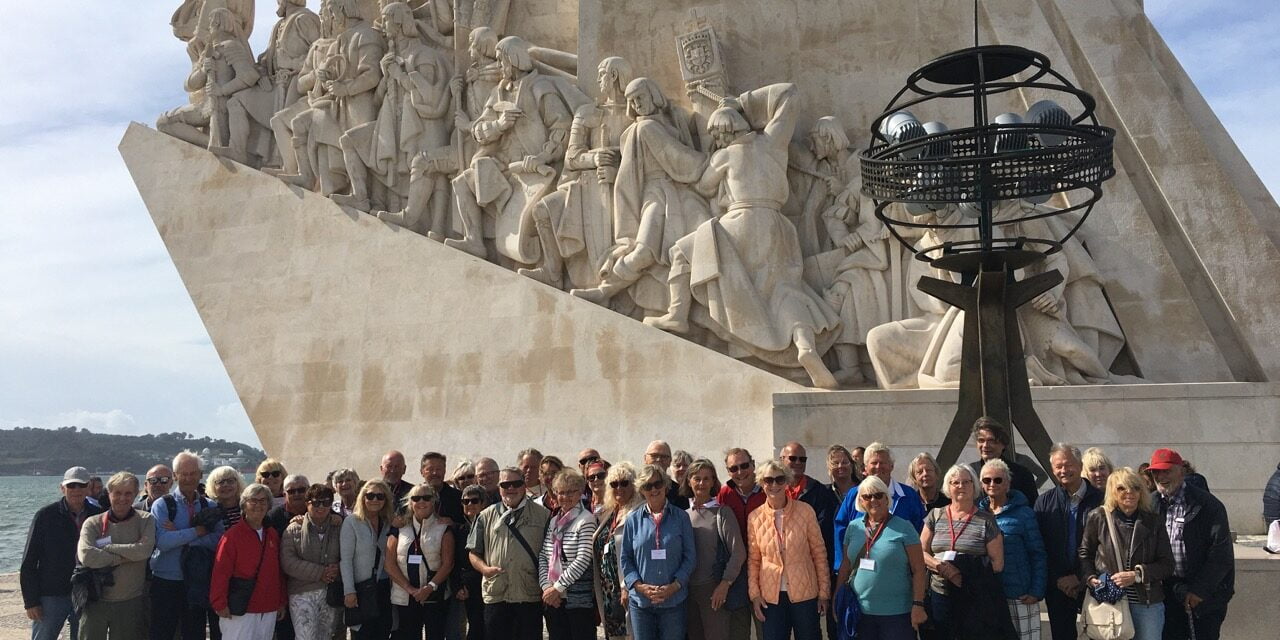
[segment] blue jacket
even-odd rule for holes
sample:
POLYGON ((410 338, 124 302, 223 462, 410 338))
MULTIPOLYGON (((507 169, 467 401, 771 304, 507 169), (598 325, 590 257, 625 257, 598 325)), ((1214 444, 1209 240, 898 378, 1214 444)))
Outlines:
MULTIPOLYGON (((926 512, 920 495, 913 488, 893 480, 890 490, 891 500, 890 513, 906 520, 919 532, 923 529, 926 512)), ((849 524, 861 514, 856 507, 857 490, 850 490, 846 495, 836 514, 834 522, 834 540, 838 549, 845 549, 845 532, 849 524)), ((834 553, 834 570, 839 570, 844 553, 834 553)))
POLYGON ((1085 492, 1075 514, 1074 537, 1069 536, 1072 529, 1070 521, 1071 517, 1070 497, 1064 488, 1058 486, 1038 496, 1034 509, 1044 544, 1048 561, 1048 580, 1054 585, 1059 578, 1078 574, 1079 558, 1078 550, 1083 536, 1086 518, 1089 512, 1101 505, 1103 494, 1086 480, 1081 479, 1085 492))
POLYGON ((692 526, 687 514, 668 500, 662 512, 660 547, 656 542, 657 528, 646 505, 632 511, 625 520, 620 556, 620 564, 625 587, 629 593, 629 601, 634 606, 644 608, 657 608, 682 607, 688 593, 689 578, 696 564, 696 545, 692 526), (633 588, 637 582, 659 586, 668 584, 678 580, 681 586, 670 599, 656 605, 633 588), (653 551, 660 548, 666 559, 654 559, 653 551))
MULTIPOLYGON (((1021 492, 1010 489, 1009 503, 1003 511, 995 516, 998 526, 1003 534, 1004 568, 1001 577, 1006 598, 1015 599, 1025 595, 1030 595, 1038 599, 1044 599, 1047 582, 1047 565, 1044 545, 1035 514, 1021 492)), ((991 511, 989 497, 983 497, 978 504, 981 509, 991 511)))
MULTIPOLYGON (((175 581, 183 581, 183 574, 181 558, 182 548, 187 545, 203 546, 215 551, 226 526, 220 521, 213 530, 201 537, 197 536, 195 528, 191 526, 187 500, 181 494, 176 486, 171 493, 175 500, 178 508, 172 519, 174 529, 170 530, 165 527, 170 521, 166 500, 157 499, 150 509, 157 529, 156 542, 157 553, 150 559, 150 566, 153 574, 158 578, 175 581)), ((200 495, 194 506, 193 512, 217 506, 200 495)))

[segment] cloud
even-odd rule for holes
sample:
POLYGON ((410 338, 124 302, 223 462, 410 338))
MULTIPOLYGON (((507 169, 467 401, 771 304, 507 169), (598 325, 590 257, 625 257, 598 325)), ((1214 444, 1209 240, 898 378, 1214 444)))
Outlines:
POLYGON ((138 435, 146 432, 138 430, 138 425, 134 417, 120 409, 114 409, 104 412, 81 410, 61 413, 51 419, 54 426, 76 426, 97 433, 106 433, 120 435, 138 435))

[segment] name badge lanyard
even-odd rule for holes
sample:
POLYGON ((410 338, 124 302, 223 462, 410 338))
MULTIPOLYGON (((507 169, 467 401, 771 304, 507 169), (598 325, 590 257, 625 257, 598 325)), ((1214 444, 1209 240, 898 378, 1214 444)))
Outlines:
POLYGON ((867 527, 863 553, 861 558, 869 558, 873 546, 883 532, 884 529, 887 523, 887 519, 880 523, 873 533, 868 525, 867 527))
POLYGON ((655 549, 662 549, 661 530, 661 525, 664 518, 664 513, 659 513, 655 514, 651 513, 655 526, 655 549))
POLYGON ((106 538, 109 528, 109 512, 103 514, 102 522, 101 525, 100 538, 106 538))
POLYGON ((972 513, 964 520, 959 532, 955 532, 954 521, 951 506, 947 507, 948 524, 951 541, 950 550, 956 552, 956 544, 958 540, 963 534, 976 512, 972 513))

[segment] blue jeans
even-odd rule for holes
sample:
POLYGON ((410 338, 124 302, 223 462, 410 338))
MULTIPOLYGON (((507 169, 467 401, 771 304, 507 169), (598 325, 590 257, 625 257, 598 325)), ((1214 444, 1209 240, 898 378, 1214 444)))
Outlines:
POLYGON ((792 637, 796 640, 822 640, 816 598, 794 603, 790 601, 786 592, 780 592, 778 604, 767 604, 764 609, 763 640, 787 640, 792 637))
POLYGON ((69 622, 70 628, 70 638, 78 638, 79 616, 75 614, 70 596, 41 596, 40 603, 42 613, 40 621, 32 621, 32 640, 57 640, 64 625, 69 622))
POLYGON ((638 607, 633 604, 629 605, 629 613, 634 640, 684 640, 686 635, 686 608, 683 602, 676 606, 666 607, 638 607))
POLYGON ((1135 630, 1134 640, 1161 640, 1164 626, 1165 604, 1161 602, 1149 605, 1141 605, 1130 602, 1129 607, 1135 630))

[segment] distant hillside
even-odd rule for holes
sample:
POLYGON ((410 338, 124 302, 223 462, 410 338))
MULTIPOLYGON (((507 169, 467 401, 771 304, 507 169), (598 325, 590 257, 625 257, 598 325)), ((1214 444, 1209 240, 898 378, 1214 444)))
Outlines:
POLYGON ((61 474, 71 466, 84 466, 93 471, 127 470, 140 474, 159 462, 169 463, 177 452, 189 450, 201 453, 207 449, 206 462, 211 469, 214 464, 230 464, 242 469, 254 467, 266 457, 264 452, 245 444, 206 437, 200 438, 181 432, 134 436, 93 433, 85 429, 69 426, 56 429, 22 427, 0 430, 0 475, 48 475, 61 474))

